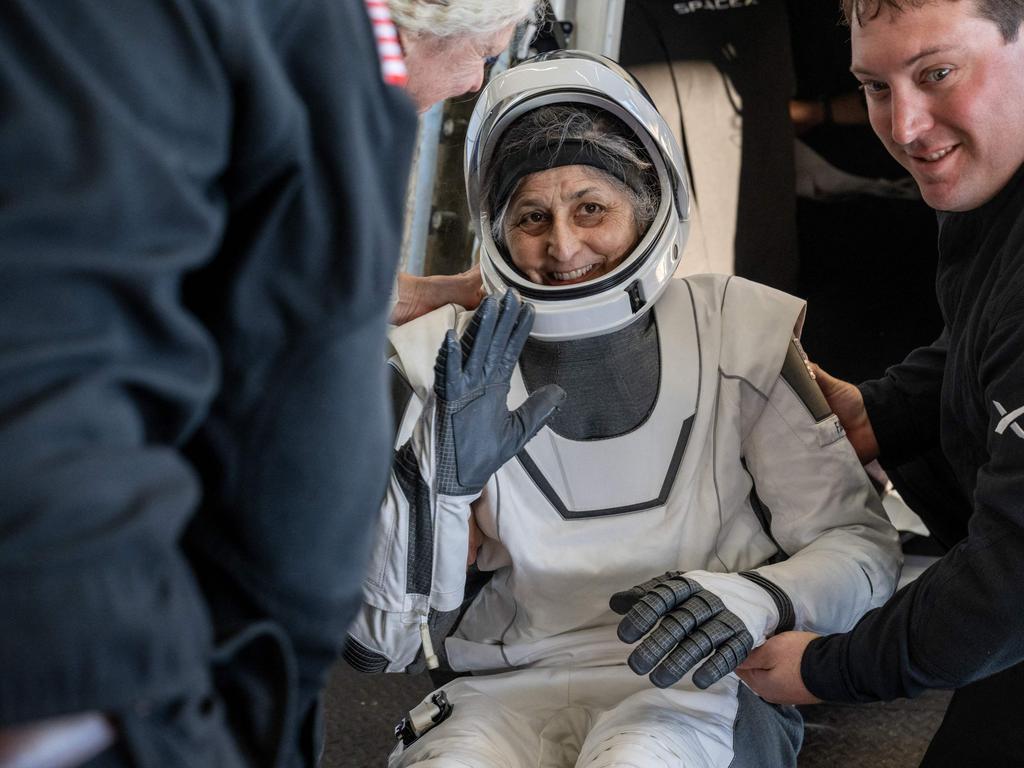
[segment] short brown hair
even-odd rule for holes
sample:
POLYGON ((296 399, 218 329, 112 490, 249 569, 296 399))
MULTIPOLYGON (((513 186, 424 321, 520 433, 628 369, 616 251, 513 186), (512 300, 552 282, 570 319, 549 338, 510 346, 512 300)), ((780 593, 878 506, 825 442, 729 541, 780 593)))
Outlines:
MULTIPOLYGON (((975 0, 979 15, 993 22, 999 28, 1005 42, 1013 42, 1017 38, 1020 26, 1024 18, 1024 0, 975 0)), ((854 17, 861 25, 866 20, 875 19, 885 8, 896 15, 908 7, 917 8, 937 0, 841 0, 842 8, 847 24, 852 24, 854 17)), ((957 0, 945 0, 956 2, 957 0)))

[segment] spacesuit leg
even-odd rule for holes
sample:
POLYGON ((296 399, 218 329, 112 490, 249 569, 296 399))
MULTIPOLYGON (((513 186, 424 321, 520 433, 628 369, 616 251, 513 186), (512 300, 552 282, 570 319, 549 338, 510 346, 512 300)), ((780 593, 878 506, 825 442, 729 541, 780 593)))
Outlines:
POLYGON ((488 678, 460 678, 442 688, 452 706, 451 715, 408 746, 398 745, 389 757, 388 768, 509 768, 538 765, 539 729, 543 727, 543 721, 523 714, 518 708, 506 706, 495 696, 479 690, 488 678))
POLYGON ((732 758, 733 729, 737 710, 735 697, 738 684, 735 678, 729 677, 704 692, 689 687, 660 689, 645 687, 604 712, 595 722, 582 747, 575 768, 728 768, 732 758))
POLYGON ((765 703, 730 676, 706 692, 676 689, 646 690, 629 697, 598 719, 583 745, 576 768, 789 768, 795 765, 802 731, 799 716, 792 708, 781 710, 765 703), (723 706, 723 688, 736 704, 730 707, 723 706))

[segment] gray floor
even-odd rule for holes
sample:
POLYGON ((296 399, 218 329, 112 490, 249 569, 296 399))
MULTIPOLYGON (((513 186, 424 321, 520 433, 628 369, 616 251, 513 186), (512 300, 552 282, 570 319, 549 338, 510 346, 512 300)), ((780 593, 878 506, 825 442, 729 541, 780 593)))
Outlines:
MULTIPOLYGON (((935 692, 911 701, 864 705, 821 705, 802 709, 807 722, 805 744, 799 759, 799 768, 837 768, 851 766, 869 766, 873 768, 915 768, 941 719, 949 694, 935 692)), ((383 766, 393 744, 392 727, 411 706, 419 701, 432 689, 427 676, 379 675, 360 675, 341 662, 333 669, 326 693, 325 754, 320 768, 377 768, 383 766)))

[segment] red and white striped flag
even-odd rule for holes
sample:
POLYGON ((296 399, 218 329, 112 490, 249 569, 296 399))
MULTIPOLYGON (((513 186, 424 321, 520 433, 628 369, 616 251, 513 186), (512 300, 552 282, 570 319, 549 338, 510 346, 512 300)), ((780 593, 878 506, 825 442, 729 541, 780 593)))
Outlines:
POLYGON ((397 30, 392 20, 388 9, 386 0, 364 0, 366 8, 373 26, 378 51, 383 79, 389 84, 404 87, 408 80, 408 75, 401 46, 399 40, 397 30))

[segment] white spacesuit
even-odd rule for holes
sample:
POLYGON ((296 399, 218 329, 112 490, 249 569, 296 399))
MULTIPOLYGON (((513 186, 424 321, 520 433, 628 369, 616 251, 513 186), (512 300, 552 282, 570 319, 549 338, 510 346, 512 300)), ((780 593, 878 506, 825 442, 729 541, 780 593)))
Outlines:
POLYGON ((687 198, 683 159, 666 126, 629 77, 612 65, 576 54, 564 53, 512 69, 491 83, 480 97, 467 142, 467 185, 475 207, 480 205, 479 182, 506 126, 539 102, 580 102, 612 111, 640 138, 659 175, 662 205, 631 255, 593 291, 532 284, 517 271, 489 233, 489 211, 478 212, 484 282, 493 295, 513 286, 536 313, 531 337, 508 379, 507 408, 512 410, 554 383, 568 392, 564 405, 523 448, 475 487, 458 463, 470 451, 441 437, 449 418, 435 389, 435 356, 450 327, 462 332, 472 316, 450 306, 392 331, 399 412, 396 458, 365 589, 365 606, 350 635, 345 657, 365 671, 403 671, 432 661, 434 647, 452 671, 474 673, 445 685, 446 701, 429 696, 391 758, 390 766, 669 766, 793 765, 800 738, 799 715, 757 699, 731 675, 695 686, 691 673, 644 677, 652 664, 637 664, 609 602, 612 595, 670 571, 717 598, 743 639, 715 679, 776 630, 795 627, 826 633, 849 629, 864 612, 890 597, 900 564, 896 536, 834 416, 827 410, 794 341, 805 311, 800 300, 742 279, 717 276, 670 278, 686 232, 687 198), (471 514, 485 536, 472 573, 491 578, 467 599, 466 558, 471 514), (608 423, 578 414, 629 411, 643 378, 651 379, 652 402, 626 422, 608 423))

